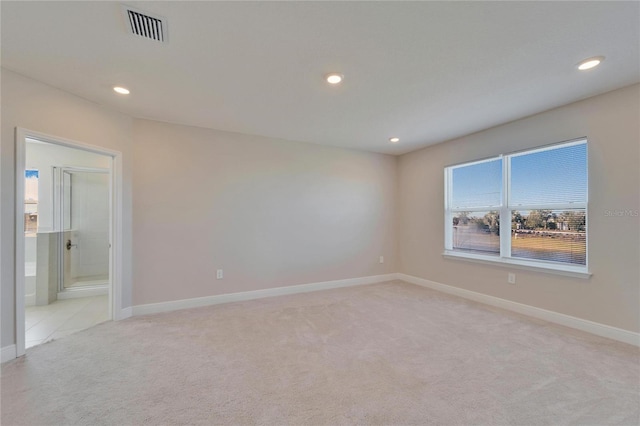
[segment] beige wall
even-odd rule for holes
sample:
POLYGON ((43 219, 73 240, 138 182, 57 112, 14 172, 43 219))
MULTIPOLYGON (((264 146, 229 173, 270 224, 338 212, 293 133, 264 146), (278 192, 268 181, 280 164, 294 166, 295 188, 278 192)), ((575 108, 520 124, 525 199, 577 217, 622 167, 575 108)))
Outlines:
POLYGON ((396 159, 392 156, 354 151, 142 120, 136 120, 134 126, 134 259, 134 305, 308 283, 375 275, 396 272, 395 221, 396 159), (224 269, 224 280, 215 280, 216 269, 224 269), (380 254, 386 257, 384 265, 378 262, 380 254))
POLYGON ((399 271, 414 276, 637 332, 640 328, 640 277, 639 270, 640 248, 640 217, 608 217, 604 212, 618 210, 639 210, 640 86, 635 85, 481 132, 404 155, 399 158, 398 172, 399 210, 398 216, 399 271), (443 203, 444 193, 443 170, 445 166, 503 153, 576 138, 584 136, 588 138, 589 171, 588 250, 590 269, 594 276, 587 280, 443 258, 444 239, 443 224, 444 220, 443 203), (516 272, 517 285, 507 285, 507 272, 516 272))
POLYGON ((1 340, 0 345, 4 347, 15 343, 15 308, 15 281, 14 272, 15 252, 14 247, 15 201, 15 139, 14 134, 16 126, 26 129, 119 151, 123 153, 123 214, 124 250, 122 307, 131 306, 131 276, 132 272, 131 243, 131 217, 132 127, 132 118, 103 108, 96 104, 4 69, 1 70, 1 110, 2 114, 0 155, 0 176, 1 198, 0 231, 1 239, 0 252, 1 340))
POLYGON ((442 144, 397 157, 133 119, 3 69, 1 141, 0 275, 2 348, 15 342, 14 329, 14 130, 16 126, 123 152, 124 210, 124 281, 123 307, 165 301, 396 272, 404 273, 634 331, 639 331, 640 233, 638 217, 606 217, 605 210, 639 210, 639 197, 640 85, 633 86, 442 144), (518 270, 516 286, 506 284, 507 268, 443 259, 443 166, 568 139, 588 136, 590 163, 589 254, 593 278, 586 280, 518 270), (215 269, 224 269, 225 279, 215 280, 215 269), (378 256, 385 255, 385 264, 378 263, 378 256))

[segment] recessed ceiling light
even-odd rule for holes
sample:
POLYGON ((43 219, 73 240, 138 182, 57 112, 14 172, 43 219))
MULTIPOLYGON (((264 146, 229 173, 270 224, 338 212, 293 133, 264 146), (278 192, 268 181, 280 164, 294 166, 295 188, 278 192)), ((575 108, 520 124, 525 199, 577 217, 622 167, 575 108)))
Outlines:
POLYGON ((116 92, 120 94, 126 95, 130 93, 131 92, 127 89, 123 87, 117 86, 116 86, 112 89, 116 92))
POLYGON ((591 69, 597 66, 605 59, 604 56, 599 56, 590 58, 584 60, 578 64, 578 69, 582 71, 591 69))
POLYGON ((393 137, 388 140, 392 143, 397 143, 401 140, 397 137, 393 137))
POLYGON ((326 81, 331 84, 338 84, 342 81, 344 77, 342 74, 338 73, 330 73, 325 76, 326 81))

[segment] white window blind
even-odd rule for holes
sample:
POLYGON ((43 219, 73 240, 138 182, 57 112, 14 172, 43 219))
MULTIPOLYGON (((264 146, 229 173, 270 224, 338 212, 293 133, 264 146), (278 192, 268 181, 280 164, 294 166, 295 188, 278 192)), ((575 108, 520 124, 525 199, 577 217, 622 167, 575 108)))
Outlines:
POLYGON ((533 265, 550 264, 587 270, 587 207, 588 197, 587 140, 574 141, 511 154, 506 154, 480 161, 445 167, 445 252, 484 257, 507 262, 515 260, 533 265))

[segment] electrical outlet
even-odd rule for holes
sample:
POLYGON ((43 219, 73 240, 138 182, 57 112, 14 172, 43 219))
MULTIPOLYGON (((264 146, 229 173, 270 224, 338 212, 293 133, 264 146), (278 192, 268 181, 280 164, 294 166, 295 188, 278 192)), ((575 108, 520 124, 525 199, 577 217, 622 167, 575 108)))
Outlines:
POLYGON ((516 282, 516 275, 513 273, 508 273, 508 283, 513 284, 517 283, 516 282))
POLYGON ((384 263, 384 256, 380 256, 379 258, 379 262, 380 264, 384 263))
POLYGON ((218 269, 217 272, 216 278, 219 279, 223 279, 223 271, 222 269, 218 269))

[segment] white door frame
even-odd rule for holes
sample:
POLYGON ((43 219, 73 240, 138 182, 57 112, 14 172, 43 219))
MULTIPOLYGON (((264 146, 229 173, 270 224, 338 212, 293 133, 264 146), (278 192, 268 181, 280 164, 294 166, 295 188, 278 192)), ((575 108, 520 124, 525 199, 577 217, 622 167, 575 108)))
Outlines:
POLYGON ((109 310, 110 319, 117 320, 123 318, 122 309, 122 285, 123 281, 122 264, 123 242, 122 185, 122 156, 121 152, 17 127, 16 132, 16 160, 15 169, 16 173, 15 194, 16 214, 15 233, 15 306, 16 356, 21 356, 25 354, 25 277, 24 272, 25 254, 24 225, 24 193, 26 161, 26 139, 30 138, 57 145, 91 152, 111 157, 110 171, 111 175, 110 185, 111 207, 110 242, 111 242, 110 261, 109 310))
MULTIPOLYGON (((65 172, 77 172, 88 173, 111 174, 111 168, 80 167, 74 166, 62 166, 53 166, 52 169, 59 169, 59 172, 54 174, 52 181, 53 189, 53 213, 54 217, 53 222, 55 228, 59 231, 65 232, 64 218, 64 213, 63 176, 65 172)), ((65 291, 64 284, 65 277, 64 272, 64 268, 59 268, 58 273, 58 297, 60 297, 60 293, 65 291)), ((60 250, 59 254, 60 262, 64 261, 65 238, 61 238, 59 242, 60 250)), ((108 191, 110 196, 112 189, 111 181, 110 179, 108 191)), ((109 237, 109 245, 111 241, 109 237)), ((109 208, 111 208, 111 201, 110 204, 109 208)), ((109 311, 111 314, 111 307, 109 311)))

